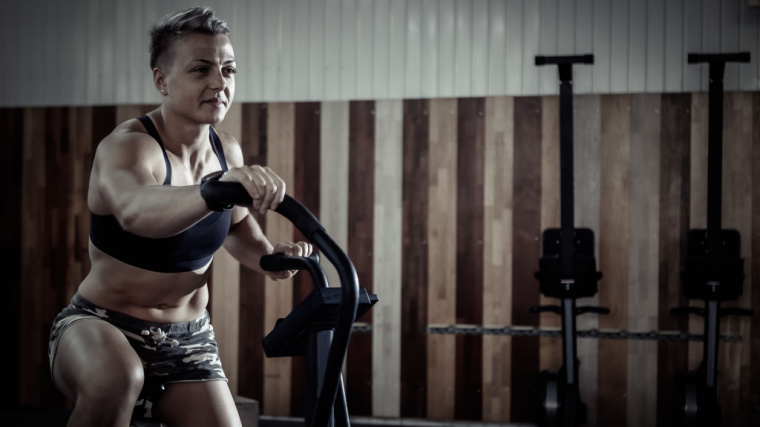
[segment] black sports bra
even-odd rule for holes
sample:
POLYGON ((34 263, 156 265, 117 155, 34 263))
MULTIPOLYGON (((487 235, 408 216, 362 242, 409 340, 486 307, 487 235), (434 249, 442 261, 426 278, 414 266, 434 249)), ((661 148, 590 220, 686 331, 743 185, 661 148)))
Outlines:
MULTIPOLYGON (((197 270, 208 264, 214 254, 222 245, 229 231, 231 216, 231 210, 220 212, 214 212, 190 228, 174 236, 156 239, 139 236, 124 230, 113 215, 101 215, 91 214, 91 222, 90 239, 95 246, 105 253, 125 263, 151 271, 171 273, 197 270)), ((149 134, 157 141, 161 148, 165 159, 167 173, 163 185, 171 185, 171 167, 166 151, 158 133, 150 118, 144 116, 139 118, 149 134)), ((224 172, 228 170, 221 143, 213 128, 209 127, 210 141, 224 172)))

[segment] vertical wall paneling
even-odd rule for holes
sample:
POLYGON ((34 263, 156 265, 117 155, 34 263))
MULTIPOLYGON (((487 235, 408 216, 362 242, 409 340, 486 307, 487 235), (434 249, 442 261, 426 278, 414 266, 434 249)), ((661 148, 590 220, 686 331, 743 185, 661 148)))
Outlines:
MULTIPOLYGON (((508 97, 486 98, 484 186, 484 257, 483 294, 489 296, 483 298, 483 325, 506 325, 512 322, 512 306, 508 303, 512 298, 512 247, 510 243, 513 239, 513 177, 511 173, 514 167, 514 98, 508 97)), ((504 422, 510 419, 511 389, 511 337, 483 336, 483 421, 504 422)))
MULTIPOLYGON (((320 184, 321 122, 321 103, 315 102, 295 103, 294 155, 294 178, 287 191, 298 200, 318 218, 323 217, 319 210, 320 204, 320 184)), ((292 358, 291 398, 291 414, 299 416, 303 415, 304 401, 304 360, 300 358, 292 358)), ((299 304, 314 291, 314 283, 312 279, 305 271, 293 277, 293 306, 299 304)), ((299 230, 294 229, 293 242, 302 241, 306 239, 299 230)), ((367 367, 371 366, 368 361, 361 360, 367 367)), ((339 286, 339 281, 331 285, 339 286)))
POLYGON ((325 70, 326 66, 325 61, 325 0, 313 0, 303 7, 308 7, 309 19, 309 40, 299 40, 300 43, 309 43, 309 90, 308 99, 313 100, 319 100, 327 98, 325 91, 325 70))
POLYGON ((686 66, 685 53, 683 50, 684 23, 683 14, 683 1, 667 1, 665 4, 665 21, 666 23, 664 44, 666 53, 665 58, 665 73, 664 88, 665 92, 678 92, 682 90, 683 84, 683 67, 686 66))
MULTIPOLYGON (((536 53, 543 55, 551 55, 566 54, 566 52, 558 52, 558 33, 559 27, 558 23, 560 19, 557 0, 541 0, 540 3, 540 37, 539 48, 536 53)), ((545 94, 554 94, 558 93, 557 76, 557 71, 555 66, 542 66, 532 71, 539 73, 540 78, 539 85, 540 93, 545 94)))
POLYGON ((760 9, 756 8, 748 8, 740 7, 739 39, 736 51, 749 51, 751 56, 750 63, 737 64, 739 71, 739 82, 737 90, 755 90, 758 86, 758 82, 760 69, 757 64, 760 60, 760 32, 758 28, 760 25, 760 9))
POLYGON ((455 2, 455 34, 454 57, 454 83, 455 93, 465 96, 472 96, 473 92, 472 88, 473 80, 473 49, 471 49, 473 38, 473 0, 461 0, 455 2))
POLYGON ((489 55, 489 6, 488 2, 481 1, 473 3, 472 18, 472 44, 471 67, 472 85, 471 92, 472 96, 485 96, 489 93, 488 80, 488 66, 491 59, 489 55))
POLYGON ((388 79, 389 83, 388 92, 386 97, 393 99, 406 98, 404 86, 405 80, 404 73, 407 68, 405 64, 406 59, 407 37, 406 39, 407 24, 406 22, 407 18, 406 13, 408 5, 406 1, 390 2, 390 18, 388 24, 390 47, 390 54, 387 60, 390 65, 388 79))
MULTIPOLYGON (((727 94, 724 101, 723 162, 723 180, 722 223, 723 228, 738 230, 741 236, 741 255, 745 262, 745 278, 742 297, 736 301, 727 301, 722 305, 750 308, 752 296, 752 273, 749 262, 753 257, 751 241, 752 207, 752 148, 753 95, 749 93, 732 92, 727 94)), ((748 396, 750 392, 749 377, 747 373, 750 369, 750 346, 743 343, 721 343, 719 350, 718 371, 718 394, 726 425, 739 425, 749 419, 749 401, 741 396, 748 396)), ((739 334, 743 337, 751 336, 750 319, 746 317, 726 316, 721 319, 721 334, 739 334)))
MULTIPOLYGON (((45 261, 45 237, 48 233, 46 225, 46 210, 44 200, 46 188, 46 168, 38 166, 40 161, 46 159, 45 128, 37 124, 46 122, 46 110, 39 108, 29 108, 24 110, 23 119, 23 148, 21 168, 22 183, 21 194, 22 221, 21 226, 21 272, 24 284, 20 300, 20 324, 34 331, 43 329, 42 321, 52 321, 51 313, 46 313, 42 304, 37 303, 36 295, 43 295, 47 289, 43 274, 46 270, 45 261)), ((38 348, 37 334, 22 334, 19 341, 21 352, 19 371, 20 378, 19 401, 21 405, 40 405, 42 391, 48 389, 45 385, 47 360, 43 358, 45 354, 42 350, 23 352, 23 349, 38 348)))
MULTIPOLYGON (((594 0, 576 0, 575 7, 574 32, 574 53, 581 54, 594 53, 594 31, 595 27, 594 8, 594 0)), ((590 66, 584 67, 576 67, 573 71, 573 79, 574 93, 591 93, 593 89, 593 83, 594 67, 590 66)), ((595 55, 595 62, 599 60, 595 55)), ((568 3, 563 0, 563 4, 568 3)), ((560 44, 562 48, 562 42, 560 44)))
MULTIPOLYGON (((279 175, 286 182, 293 182, 294 134, 294 106, 291 102, 268 105, 267 130, 267 165, 279 175)), ((271 415, 290 415, 291 360, 284 358, 266 358, 264 362, 264 393, 266 400, 264 411, 271 415)), ((292 311, 292 279, 284 281, 277 281, 267 278, 265 282, 265 306, 264 327, 265 333, 271 331, 277 319, 292 311)), ((293 235, 292 226, 285 218, 275 215, 267 215, 265 232, 272 243, 291 241, 293 235)))
MULTIPOLYGON (((665 46, 666 28, 667 26, 665 18, 665 3, 659 0, 648 0, 646 7, 647 11, 647 17, 646 30, 647 34, 646 57, 646 92, 662 92, 665 84, 665 61, 666 51, 665 46)), ((697 22, 696 29, 697 35, 700 27, 697 22)), ((694 4, 699 2, 690 1, 685 3, 694 4)))
MULTIPOLYGON (((457 323, 456 312, 457 244, 456 240, 457 214, 457 162, 457 99, 438 99, 430 101, 429 124, 429 195, 427 243, 428 257, 428 324, 450 325, 457 323)), ((427 417, 431 419, 446 420, 454 419, 455 413, 456 341, 454 336, 448 335, 429 334, 427 338, 428 351, 427 356, 427 417)))
MULTIPOLYGON (((720 20, 720 52, 735 52, 739 50, 740 43, 739 39, 741 27, 740 6, 747 3, 740 0, 722 0, 720 3, 721 7, 720 20)), ((734 91, 738 89, 739 71, 739 63, 727 63, 725 71, 724 82, 726 91, 734 91)))
POLYGON ((593 91, 596 93, 606 93, 611 91, 611 51, 612 47, 611 43, 612 31, 612 2, 606 1, 600 2, 594 1, 594 29, 593 34, 594 38, 593 53, 595 56, 595 63, 593 67, 593 91))
MULTIPOLYGON (((540 228, 542 233, 548 228, 561 228, 560 209, 561 200, 560 193, 560 182, 561 178, 560 161, 559 96, 548 96, 542 98, 541 163, 541 221, 540 228)), ((561 338, 555 337, 540 337, 540 361, 539 365, 541 370, 551 369, 556 370, 562 366, 562 353, 561 338)), ((545 312, 540 315, 540 326, 545 327, 561 328, 561 317, 555 313, 545 312)), ((540 305, 557 305, 559 300, 540 295, 540 305)), ((555 73, 554 83, 557 83, 557 72, 556 67, 544 67, 549 69, 555 73)), ((539 286, 538 280, 534 286, 539 286)))
MULTIPOLYGON (((265 36, 267 28, 264 23, 266 19, 265 9, 261 6, 261 2, 256 2, 257 8, 250 4, 243 21, 247 23, 248 37, 244 36, 242 30, 238 36, 238 29, 232 28, 231 40, 234 49, 238 44, 238 39, 245 39, 247 46, 237 47, 246 51, 238 68, 238 74, 236 75, 237 95, 238 102, 253 101, 259 102, 265 98, 264 89, 266 82, 266 75, 264 71, 267 62, 263 55, 267 40, 265 36)), ((305 93, 311 94, 307 90, 305 93)))
MULTIPOLYGON (((479 325, 483 323, 483 209, 484 124, 485 102, 483 98, 459 99, 457 121, 457 214, 456 245, 457 250, 456 269, 456 317, 458 323, 479 325)), ((482 419, 482 336, 474 335, 461 335, 456 337, 456 394, 455 411, 457 418, 477 420, 482 419)))
POLYGON ((537 1, 524 1, 522 7, 522 47, 520 51, 522 54, 522 82, 521 86, 523 95, 540 93, 540 84, 539 75, 536 71, 534 59, 540 48, 541 20, 541 3, 537 1))
MULTIPOLYGON (((756 254, 760 253, 760 196, 760 185, 754 184, 760 182, 760 167, 754 166, 760 164, 760 119, 760 94, 755 93, 753 103, 753 155, 752 219, 752 232, 751 236, 752 242, 751 253, 756 254)), ((745 267, 745 271, 750 267, 753 281, 749 283, 745 282, 745 287, 749 286, 754 287, 751 297, 751 306, 755 313, 760 313, 760 292, 756 284, 760 278, 760 257, 754 256, 749 262, 749 267, 745 267)), ((750 403, 754 406, 760 405, 760 367, 757 363, 753 363, 749 373, 750 389, 750 403)), ((760 359, 760 316, 754 315, 751 320, 751 329, 750 342, 751 360, 755 361, 760 359)))
MULTIPOLYGON (((513 231, 512 250, 513 256, 512 287, 512 324, 522 326, 538 326, 538 316, 529 312, 529 307, 539 304, 539 290, 534 276, 540 256, 541 150, 541 99, 532 96, 514 99, 514 128, 513 231)), ((511 394, 511 422, 537 422, 537 407, 534 403, 539 400, 537 376, 539 372, 539 344, 536 339, 525 337, 513 337, 511 352, 511 376, 512 390, 519 391, 511 394)))
POLYGON ((438 96, 443 97, 452 97, 456 95, 455 86, 455 70, 452 65, 444 66, 444 64, 454 64, 455 56, 456 25, 455 4, 455 0, 441 0, 437 2, 438 4, 438 54, 436 63, 438 83, 437 90, 438 96))
POLYGON ((390 12, 391 2, 376 2, 365 0, 360 0, 357 5, 357 44, 356 61, 358 65, 357 72, 358 77, 356 99, 370 99, 372 93, 377 98, 388 98, 389 86, 389 76, 391 67, 400 65, 398 64, 391 64, 389 60, 391 50, 389 30, 390 12))
MULTIPOLYGON (((0 160, 0 168, 4 184, 0 190, 0 201, 4 207, 3 214, 6 228, 0 237, 0 249, 5 255, 0 263, 1 268, 6 272, 6 299, 10 302, 2 315, 2 321, 7 325, 17 325, 21 317, 20 301, 22 290, 22 245, 22 212, 20 208, 22 200, 22 186, 23 114, 23 110, 4 108, 0 110, 0 138, 6 142, 6 153, 0 160)), ((0 388, 5 396, 11 396, 7 402, 10 407, 19 404, 19 395, 20 373, 18 369, 12 369, 0 388)), ((19 367, 23 351, 5 352, 2 361, 8 366, 19 367)), ((14 347, 20 349, 21 327, 13 327, 7 330, 7 341, 14 347)))
POLYGON ((631 4, 629 11, 629 20, 628 24, 629 40, 627 64, 629 69, 628 72, 627 91, 631 93, 640 93, 646 91, 647 75, 647 38, 648 34, 647 17, 647 9, 649 5, 641 5, 631 4))
MULTIPOLYGON (((240 334, 239 325, 239 304, 230 304, 230 301, 240 301, 240 263, 223 247, 214 255, 212 267, 211 286, 211 310, 214 329, 222 366, 229 381, 228 384, 233 394, 238 394, 239 338, 240 334)), ((242 134, 242 104, 233 103, 222 122, 215 126, 219 131, 228 133, 239 141, 242 134)))
POLYGON ((406 39, 405 66, 404 97, 409 98, 420 98, 423 81, 422 74, 422 36, 423 4, 420 2, 407 2, 406 21, 406 39))
MULTIPOLYGON (((629 282, 627 303, 630 308, 628 314, 628 329, 634 331, 648 331, 657 330, 658 286, 658 263, 660 143, 660 94, 632 95, 631 100, 631 110, 630 167, 630 225, 629 282)), ((636 426, 656 426, 657 392, 650 386, 657 381, 657 344, 653 341, 630 340, 628 344, 627 425, 636 426)))
MULTIPOLYGON (((374 236, 371 232, 374 228, 374 204, 375 132, 375 103, 371 101, 357 101, 351 103, 349 141, 348 210, 348 243, 346 252, 353 261, 361 287, 366 288, 369 293, 373 293, 373 244, 374 236)), ((372 361, 371 336, 364 334, 354 334, 351 339, 347 362, 346 393, 350 412, 360 415, 367 415, 371 414, 372 395, 372 361)), ((366 316, 362 321, 371 323, 372 317, 366 316)))
MULTIPOLYGON (((599 328, 616 329, 628 329, 628 290, 630 201, 631 99, 630 95, 608 95, 601 98, 601 129, 600 152, 601 170, 600 207, 602 211, 600 223, 599 266, 604 275, 599 285, 599 305, 610 308, 610 314, 599 318, 599 328)), ((626 372, 619 367, 627 365, 627 341, 609 340, 599 340, 599 360, 598 423, 604 425, 616 425, 625 423, 627 415, 627 383, 626 372)))
MULTIPOLYGON (((601 176, 600 137, 601 127, 600 96, 584 95, 574 97, 574 172, 575 226, 589 228, 595 232, 595 252, 598 261, 600 256, 599 244, 601 211, 600 206, 600 186, 601 176)), ((598 377, 598 347, 596 341, 581 339, 578 343, 578 356, 581 361, 579 368, 579 375, 581 396, 587 407, 587 418, 589 426, 596 424, 598 377)), ((585 315, 577 317, 577 326, 578 330, 599 328, 598 316, 585 315)), ((599 305, 599 293, 593 297, 584 299, 583 304, 599 305)), ((587 67, 576 67, 582 69, 587 67)))
MULTIPOLYGON (((279 100, 286 101, 293 101, 297 100, 293 91, 294 85, 294 76, 295 62, 294 53, 295 51, 294 0, 281 0, 278 2, 281 9, 279 15, 280 19, 279 26, 279 36, 277 43, 279 54, 277 65, 275 72, 278 76, 278 83, 277 92, 279 100)), ((327 77, 327 66, 322 74, 325 78, 320 83, 321 87, 326 87, 327 77)), ((326 40, 324 33, 320 39, 326 40)), ((322 11, 327 8, 323 4, 322 11)), ((324 57, 326 52, 322 52, 324 57)))
MULTIPOLYGON (((523 93, 522 87, 523 63, 525 60, 522 51, 523 39, 524 13, 524 5, 522 0, 507 0, 506 13, 505 19, 506 23, 505 35, 506 41, 506 58, 505 77, 506 93, 511 94, 518 95, 523 93)), ((533 67, 534 62, 533 58, 529 58, 528 64, 533 67)))
MULTIPOLYGON (((721 47, 720 32, 721 18, 721 0, 702 0, 702 12, 701 19, 702 29, 701 52, 720 52, 721 47)), ((702 90, 706 90, 709 85, 709 77, 707 64, 699 65, 686 65, 686 67, 698 67, 702 68, 701 77, 701 86, 702 90)))
POLYGON ((427 340, 419 338, 427 334, 428 304, 428 250, 427 246, 428 222, 429 132, 429 106, 427 100, 405 100, 403 106, 403 238, 401 271, 402 275, 402 297, 401 392, 401 417, 425 417, 427 404, 427 340))
POLYGON ((422 42, 421 61, 421 74, 424 78, 420 77, 421 93, 421 97, 434 97, 437 93, 439 66, 438 60, 439 56, 438 48, 439 44, 439 16, 440 2, 437 0, 422 0, 421 33, 422 42))
MULTIPOLYGON (((326 35, 325 40, 325 100, 340 99, 343 73, 341 61, 342 48, 341 43, 342 39, 341 35, 344 31, 342 27, 343 23, 342 4, 341 0, 328 0, 326 6, 325 21, 325 30, 326 35)), ((296 43, 294 48, 297 48, 300 43, 296 43)))
MULTIPOLYGON (((533 58, 537 53, 596 54, 596 67, 579 67, 574 92, 581 94, 688 92, 707 88, 706 67, 686 65, 687 52, 723 52, 745 50, 759 56, 760 11, 743 0, 610 0, 460 0, 375 1, 367 0, 256 0, 219 0, 209 3, 228 24, 239 65, 237 101, 242 102, 280 102, 522 95, 552 95, 558 91, 548 68, 534 71, 533 58)), ((63 5, 53 0, 31 0, 35 10, 10 4, 1 11, 10 18, 3 32, 3 56, 31 66, 17 78, 0 79, 0 106, 104 105, 145 104, 158 100, 147 65, 148 31, 163 15, 195 5, 189 1, 120 3, 72 0, 63 5), (29 37, 19 37, 20 29, 29 29, 29 37), (61 42, 70 48, 60 50, 61 42)), ((727 64, 726 89, 749 91, 759 88, 757 60, 747 64, 727 64)))
MULTIPOLYGON (((268 404, 263 391, 265 364, 261 341, 269 329, 265 329, 265 276, 242 265, 240 269, 239 304, 239 339, 238 394, 258 400, 263 408, 268 404)), ((242 105, 241 135, 240 140, 245 165, 267 165, 267 151, 268 109, 266 104, 256 104, 251 103, 242 105)), ((266 219, 275 215, 261 216, 254 214, 262 229, 267 230, 266 219)))
POLYGON ((500 94, 505 93, 506 89, 506 64, 507 60, 506 41, 506 25, 507 21, 506 6, 506 2, 497 0, 491 0, 489 4, 488 15, 488 48, 487 55, 488 59, 487 78, 487 86, 489 91, 500 94))
POLYGON ((614 93, 623 93, 628 92, 629 58, 630 29, 629 26, 629 0, 611 0, 611 8, 612 6, 610 22, 611 32, 610 44, 611 50, 609 59, 610 63, 610 91, 614 93))
POLYGON ((356 19, 356 13, 357 6, 355 1, 351 0, 343 0, 342 5, 342 20, 341 49, 341 91, 339 96, 341 100, 352 99, 356 97, 359 77, 357 72, 359 64, 356 58, 357 55, 358 23, 356 19))
MULTIPOLYGON (((691 94, 690 154, 690 196, 689 229, 705 229, 707 225, 707 184, 708 162, 708 140, 709 102, 708 93, 703 92, 691 94)), ((688 364, 689 370, 696 370, 703 359, 703 342, 689 342, 688 347, 688 364)), ((688 316, 689 333, 704 334, 704 319, 699 316, 688 316)), ((689 300, 690 305, 704 307, 704 302, 697 300, 689 300)))
MULTIPOLYGON (((311 51, 310 4, 310 0, 295 0, 293 13, 294 29, 296 42, 293 47, 294 64, 293 75, 293 92, 295 98, 295 94, 310 94, 312 82, 311 67, 311 51)), ((338 33, 342 26, 333 22, 332 31, 325 35, 332 50, 341 48, 340 39, 335 38, 336 33, 338 33)), ((339 70, 333 70, 332 74, 328 79, 339 79, 339 70)), ((333 88, 332 95, 337 96, 338 94, 337 88, 333 88)), ((302 95, 299 95, 298 100, 308 99, 302 95)), ((331 17, 333 20, 336 16, 334 12, 331 17)), ((252 52, 245 52, 250 55, 252 52)))
MULTIPOLYGON (((684 56, 693 52, 708 51, 702 48, 702 30, 703 26, 702 15, 703 11, 702 0, 684 2, 684 56)), ((707 89, 702 84, 702 69, 700 66, 685 64, 683 67, 683 90, 689 92, 694 92, 707 89)), ((661 86, 656 92, 662 91, 661 86)))
MULTIPOLYGON (((684 265, 686 241, 683 237, 687 235, 689 227, 690 184, 689 176, 691 171, 689 149, 691 115, 690 110, 691 101, 688 95, 662 95, 661 106, 660 168, 660 202, 658 330, 687 331, 688 319, 682 316, 674 316, 670 314, 670 308, 685 305, 687 300, 682 296, 682 284, 680 278, 680 272, 684 265)), ((658 401, 658 425, 673 425, 674 386, 677 376, 685 373, 688 362, 686 343, 659 341, 658 346, 658 366, 657 379, 658 401)))
POLYGON ((383 417, 398 417, 400 413, 400 400, 402 336, 402 269, 403 157, 403 101, 376 101, 375 150, 375 177, 374 236, 383 236, 373 240, 373 287, 380 301, 372 310, 373 338, 372 415, 383 417))
POLYGON ((575 29, 577 16, 575 11, 580 7, 575 0, 566 0, 557 2, 558 14, 558 53, 563 54, 570 54, 583 53, 576 50, 575 29))
MULTIPOLYGON (((282 3, 279 1, 265 0, 261 6, 259 13, 264 14, 264 19, 263 23, 264 29, 263 37, 265 42, 261 53, 260 60, 264 63, 262 73, 264 83, 262 86, 262 94, 265 99, 277 99, 277 89, 281 88, 281 80, 282 76, 278 71, 278 66, 282 53, 281 27, 282 11, 282 3)), ((312 86, 322 88, 322 81, 315 82, 315 76, 321 75, 321 71, 318 63, 313 65, 312 86)), ((323 40, 320 36, 311 40, 323 40)), ((312 60, 314 60, 314 54, 312 50, 312 60)), ((312 14, 312 25, 314 21, 312 14)))
MULTIPOLYGON (((333 239, 340 247, 347 248, 348 242, 348 192, 349 114, 349 102, 325 102, 321 105, 320 144, 321 151, 320 158, 320 203, 319 210, 321 214, 320 221, 333 239)), ((337 286, 339 280, 336 269, 329 263, 323 263, 328 282, 337 286)))

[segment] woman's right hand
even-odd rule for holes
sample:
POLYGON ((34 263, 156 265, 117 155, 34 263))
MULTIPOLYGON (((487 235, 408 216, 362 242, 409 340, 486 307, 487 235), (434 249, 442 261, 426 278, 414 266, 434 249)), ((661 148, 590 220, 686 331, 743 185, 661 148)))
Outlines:
POLYGON ((268 167, 255 165, 230 168, 218 181, 227 182, 237 182, 241 183, 253 199, 252 206, 253 209, 263 215, 270 209, 275 210, 284 198, 286 190, 286 185, 284 181, 268 167))

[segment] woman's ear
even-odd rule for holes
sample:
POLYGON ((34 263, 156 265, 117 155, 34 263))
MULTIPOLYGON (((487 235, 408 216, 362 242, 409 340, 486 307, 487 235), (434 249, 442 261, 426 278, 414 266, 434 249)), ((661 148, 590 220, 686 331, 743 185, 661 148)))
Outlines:
POLYGON ((163 95, 167 95, 168 91, 166 84, 166 77, 164 72, 162 68, 157 67, 153 69, 153 75, 154 85, 159 92, 163 95))

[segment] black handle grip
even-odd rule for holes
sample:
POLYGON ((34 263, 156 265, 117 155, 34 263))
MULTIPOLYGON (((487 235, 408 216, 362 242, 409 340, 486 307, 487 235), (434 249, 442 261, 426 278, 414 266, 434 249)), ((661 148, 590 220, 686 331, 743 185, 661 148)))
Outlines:
MULTIPOLYGON (((203 198, 208 202, 221 204, 248 205, 252 204, 252 199, 243 185, 237 182, 208 181, 201 184, 200 190, 203 198)), ((275 211, 293 223, 295 227, 299 229, 307 239, 311 240, 314 232, 325 229, 312 213, 299 202, 286 194, 283 200, 275 211)))
POLYGON ((689 307, 676 307, 671 309, 671 315, 685 315, 694 314, 705 318, 705 310, 701 308, 688 306, 689 307))
POLYGON ((275 253, 262 256, 260 264, 263 270, 268 271, 305 270, 303 269, 308 269, 307 265, 313 262, 319 263, 319 257, 315 251, 307 257, 288 256, 282 253, 275 253))
POLYGON ((539 55, 535 57, 535 65, 538 66, 545 65, 568 64, 594 64, 594 54, 586 54, 584 55, 558 56, 547 56, 539 55))
POLYGON ((580 306, 576 308, 576 315, 587 313, 594 313, 601 314, 605 315, 610 313, 610 309, 605 307, 591 306, 580 306))
POLYGON ((712 62, 743 62, 745 63, 750 62, 751 57, 750 52, 740 52, 736 53, 711 53, 707 54, 693 53, 688 53, 687 60, 689 64, 697 63, 712 62))
POLYGON ((751 317, 754 315, 754 311, 750 309, 747 309, 735 307, 726 307, 720 309, 720 317, 731 315, 751 317))

